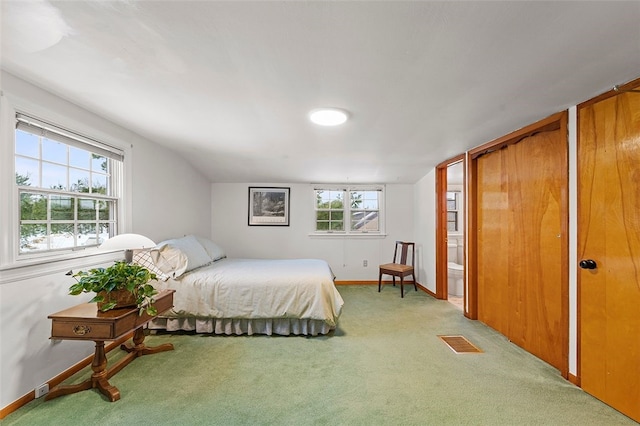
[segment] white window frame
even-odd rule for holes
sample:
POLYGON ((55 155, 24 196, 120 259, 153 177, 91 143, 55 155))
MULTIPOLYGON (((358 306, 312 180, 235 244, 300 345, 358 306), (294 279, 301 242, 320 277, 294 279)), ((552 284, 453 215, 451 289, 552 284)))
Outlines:
MULTIPOLYGON (((99 255, 104 258, 105 253, 99 252, 96 246, 76 247, 66 249, 19 254, 20 230, 20 209, 19 190, 15 177, 15 138, 18 116, 29 117, 40 125, 49 126, 61 132, 72 140, 77 136, 78 140, 94 147, 88 151, 103 149, 120 156, 121 162, 117 162, 118 166, 111 183, 114 192, 117 196, 115 215, 117 215, 117 229, 113 228, 115 233, 127 232, 127 225, 130 221, 130 211, 124 207, 130 198, 129 192, 130 182, 125 185, 125 177, 130 164, 125 159, 129 152, 128 146, 117 141, 98 141, 85 136, 79 132, 67 130, 71 127, 79 128, 87 134, 93 132, 92 128, 88 128, 78 121, 66 118, 59 120, 62 124, 52 124, 54 120, 41 119, 34 114, 27 112, 29 108, 18 108, 11 105, 5 95, 0 93, 0 118, 2 125, 0 136, 0 152, 2 156, 0 167, 3 172, 0 178, 0 193, 6 201, 0 209, 0 249, 0 271, 9 271, 28 266, 51 264, 51 262, 79 259, 83 257, 99 255)), ((26 269, 24 273, 18 275, 30 276, 26 269)), ((104 133, 94 132, 104 137, 104 133)), ((36 189, 31 187, 20 188, 36 189)), ((42 112, 40 108, 34 109, 42 112)), ((82 192, 76 194, 82 196, 82 192)))
MULTIPOLYGON (((80 245, 78 239, 78 227, 82 222, 77 219, 77 200, 82 199, 88 199, 98 202, 103 201, 112 203, 112 217, 105 221, 101 221, 103 225, 107 225, 109 229, 109 237, 117 235, 119 219, 118 206, 122 197, 122 189, 120 185, 123 167, 124 153, 118 149, 71 131, 22 113, 17 113, 14 135, 14 150, 15 148, 15 134, 17 130, 61 143, 68 147, 80 148, 85 151, 105 157, 109 163, 108 172, 108 182, 109 194, 86 193, 71 191, 67 188, 63 190, 45 188, 38 185, 32 186, 25 186, 15 185, 18 195, 17 237, 20 242, 20 225, 36 224, 43 225, 48 229, 60 222, 52 219, 49 205, 47 219, 37 221, 23 220, 20 216, 20 205, 21 195, 27 193, 50 197, 60 196, 76 200, 74 219, 65 224, 73 226, 74 232, 73 246, 65 248, 49 248, 30 252, 22 252, 18 243, 17 259, 24 259, 56 256, 57 253, 65 253, 98 246, 98 242, 85 246, 80 245)), ((42 175, 42 167, 49 161, 40 154, 37 159, 42 175)), ((65 166, 68 177, 73 167, 67 162, 65 166)), ((29 158, 14 152, 14 162, 18 157, 29 158)), ((94 217, 91 223, 99 224, 98 220, 94 217)))
MULTIPOLYGON (((374 237, 385 236, 385 185, 333 185, 315 184, 312 188, 313 210, 313 219, 311 236, 325 236, 374 237), (379 193, 378 202, 378 230, 374 231, 366 229, 360 230, 351 230, 351 216, 352 210, 350 201, 351 193, 357 191, 376 191, 379 193), (344 230, 317 230, 317 223, 317 191, 339 191, 343 193, 343 218, 344 230)), ((354 209, 358 212, 364 209, 354 209)))

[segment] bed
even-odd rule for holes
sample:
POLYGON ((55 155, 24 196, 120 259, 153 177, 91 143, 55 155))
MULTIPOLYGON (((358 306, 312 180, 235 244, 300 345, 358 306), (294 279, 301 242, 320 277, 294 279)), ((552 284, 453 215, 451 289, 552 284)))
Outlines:
POLYGON ((227 258, 223 250, 210 240, 200 237, 189 236, 178 239, 168 240, 159 244, 154 249, 137 253, 133 260, 146 266, 160 277, 154 285, 158 290, 174 288, 174 308, 149 323, 149 329, 175 331, 179 330, 228 335, 259 334, 274 335, 303 335, 312 336, 328 334, 336 328, 344 301, 334 285, 334 276, 327 262, 319 259, 241 259, 227 258))

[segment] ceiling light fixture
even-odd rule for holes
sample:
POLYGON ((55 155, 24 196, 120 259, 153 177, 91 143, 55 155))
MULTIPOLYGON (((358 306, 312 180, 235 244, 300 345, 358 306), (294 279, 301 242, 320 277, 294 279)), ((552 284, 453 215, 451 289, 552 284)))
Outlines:
POLYGON ((335 126, 340 125, 346 122, 348 118, 348 114, 347 111, 337 108, 321 108, 312 110, 309 114, 309 118, 313 123, 324 126, 335 126))

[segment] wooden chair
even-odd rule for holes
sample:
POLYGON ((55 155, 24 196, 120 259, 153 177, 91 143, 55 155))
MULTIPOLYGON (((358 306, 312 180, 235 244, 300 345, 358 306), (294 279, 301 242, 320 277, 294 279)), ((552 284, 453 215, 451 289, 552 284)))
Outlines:
POLYGON ((404 289, 403 291, 404 278, 411 275, 413 279, 414 288, 417 292, 417 287, 414 270, 415 258, 415 243, 411 242, 396 241, 394 252, 393 263, 384 264, 379 266, 379 273, 378 292, 381 292, 382 274, 391 275, 393 278, 393 284, 395 287, 396 277, 400 277, 401 297, 404 297, 404 289), (409 249, 411 252, 411 264, 407 263, 409 249), (401 247, 400 252, 400 258, 398 262, 398 247, 401 247))

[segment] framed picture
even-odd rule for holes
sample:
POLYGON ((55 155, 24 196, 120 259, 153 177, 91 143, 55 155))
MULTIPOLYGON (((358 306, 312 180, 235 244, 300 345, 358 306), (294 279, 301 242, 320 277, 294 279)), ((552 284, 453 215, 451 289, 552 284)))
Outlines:
POLYGON ((249 196, 248 205, 249 211, 248 226, 289 226, 289 217, 290 205, 289 201, 290 195, 290 188, 280 187, 249 187, 249 196))

